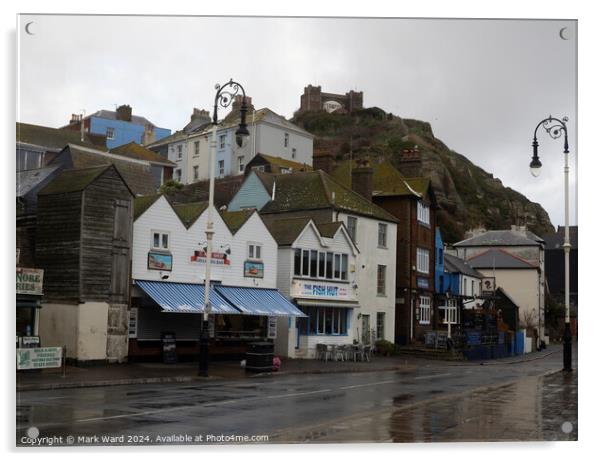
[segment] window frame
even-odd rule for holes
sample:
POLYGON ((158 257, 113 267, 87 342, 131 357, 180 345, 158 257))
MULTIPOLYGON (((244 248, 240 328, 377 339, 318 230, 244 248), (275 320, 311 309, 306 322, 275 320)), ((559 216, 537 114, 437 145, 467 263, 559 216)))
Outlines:
POLYGON ((426 205, 422 200, 417 200, 417 222, 430 228, 430 206, 426 205))
POLYGON ((349 254, 347 253, 326 251, 303 247, 293 248, 293 276, 300 278, 304 278, 334 282, 349 282, 349 254), (305 267, 306 261, 308 265, 307 271, 305 267), (336 270, 338 260, 338 271, 336 270), (330 272, 331 276, 327 276, 330 272), (307 260, 304 256, 307 255, 307 260))
POLYGON ((195 180, 199 179, 199 167, 198 165, 194 165, 193 168, 193 179, 195 180))
POLYGON ((429 275, 430 273, 430 252, 428 249, 417 247, 416 258, 416 271, 422 274, 429 275))
POLYGON ((427 325, 431 323, 431 301, 430 297, 426 296, 419 296, 418 300, 419 302, 419 324, 423 325, 427 325))
POLYGON ((245 171, 244 158, 244 154, 243 156, 239 156, 237 157, 238 163, 238 171, 239 173, 243 173, 245 171))
POLYGON ((217 165, 218 171, 218 175, 220 176, 224 176, 225 174, 225 160, 218 160, 217 165))
POLYGON ((377 312, 376 321, 376 339, 379 340, 384 340, 385 338, 385 321, 386 313, 384 312, 377 312))
POLYGON ((378 223, 378 237, 377 244, 378 248, 382 248, 385 249, 387 248, 387 236, 388 228, 387 224, 383 223, 378 223))
POLYGON ((347 216, 347 221, 346 226, 348 231, 351 238, 354 243, 357 243, 357 232, 358 218, 354 216, 347 216), (352 225, 350 224, 353 223, 352 225))
POLYGON ((113 127, 106 127, 105 133, 107 141, 108 140, 114 140, 115 138, 115 128, 113 127))
POLYGON ((161 230, 157 229, 151 229, 151 246, 150 244, 152 250, 169 251, 171 238, 170 237, 170 231, 161 230), (159 235, 159 246, 155 246, 155 235, 159 235), (163 246, 163 242, 166 235, 167 239, 167 246, 163 246))
POLYGON ((289 147, 290 138, 289 133, 285 132, 284 135, 284 146, 285 148, 289 147))
POLYGON ((220 134, 219 137, 219 149, 225 149, 226 145, 226 134, 220 134))
POLYGON ((377 266, 377 273, 376 290, 377 296, 381 297, 386 296, 387 280, 386 282, 387 274, 387 266, 379 264, 377 266))

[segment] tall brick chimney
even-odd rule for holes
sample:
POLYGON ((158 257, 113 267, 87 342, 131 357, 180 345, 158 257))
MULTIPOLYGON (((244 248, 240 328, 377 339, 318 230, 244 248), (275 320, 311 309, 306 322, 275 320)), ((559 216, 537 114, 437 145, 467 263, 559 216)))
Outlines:
POLYGON ((366 160, 360 160, 352 170, 351 175, 351 186, 352 190, 361 195, 370 201, 372 201, 373 185, 373 170, 368 161, 366 160))
POLYGON ((413 148, 407 149, 403 149, 400 154, 400 158, 399 167, 401 173, 406 177, 418 177, 422 176, 422 160, 420 151, 417 145, 413 148))
POLYGON ((324 149, 314 149, 313 156, 313 164, 312 166, 314 170, 321 170, 330 175, 333 171, 335 166, 335 157, 330 150, 324 149))
POLYGON ((149 123, 144 125, 144 130, 141 142, 142 145, 146 145, 151 143, 155 141, 156 139, 155 133, 154 130, 154 126, 149 123))
POLYGON ((127 121, 131 121, 132 119, 132 110, 131 106, 127 105, 122 105, 116 108, 116 119, 118 120, 127 121))

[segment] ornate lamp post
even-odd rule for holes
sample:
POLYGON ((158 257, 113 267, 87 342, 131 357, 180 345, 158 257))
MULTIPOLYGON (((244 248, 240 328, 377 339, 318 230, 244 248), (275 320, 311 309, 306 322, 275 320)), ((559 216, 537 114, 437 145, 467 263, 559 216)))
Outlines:
POLYGON ((551 116, 541 121, 535 128, 532 146, 533 146, 533 154, 530 166, 532 175, 536 177, 539 175, 542 164, 538 156, 538 143, 536 135, 539 128, 542 127, 553 139, 557 139, 564 134, 564 158, 565 162, 564 171, 565 220, 564 244, 563 244, 565 264, 565 320, 564 343, 564 371, 572 371, 572 339, 570 325, 570 308, 569 289, 570 285, 569 264, 570 245, 569 232, 569 165, 568 156, 569 152, 568 143, 568 135, 566 125, 569 117, 564 117, 560 120, 551 116))
POLYGON ((218 119, 218 106, 226 108, 230 106, 238 94, 242 92, 242 101, 240 111, 241 122, 235 134, 237 143, 241 148, 249 135, 246 123, 246 116, 247 108, 245 91, 240 84, 231 80, 223 85, 216 84, 215 89, 217 90, 215 95, 210 144, 210 163, 209 167, 210 181, 206 234, 207 243, 206 252, 206 269, 204 286, 205 290, 203 317, 201 325, 200 340, 199 376, 208 376, 209 316, 211 312, 210 298, 211 282, 211 261, 213 245, 213 213, 215 178, 215 162, 217 141, 218 119))

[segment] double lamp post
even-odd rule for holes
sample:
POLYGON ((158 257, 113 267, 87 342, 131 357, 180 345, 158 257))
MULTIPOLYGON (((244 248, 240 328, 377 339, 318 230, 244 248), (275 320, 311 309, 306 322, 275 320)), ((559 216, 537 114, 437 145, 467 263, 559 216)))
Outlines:
POLYGON ((207 211, 206 237, 207 241, 206 252, 206 269, 204 285, 204 306, 200 334, 199 376, 208 377, 209 353, 209 316, 212 310, 210 302, 211 278, 211 263, 213 247, 213 213, 215 178, 215 165, 217 142, 218 120, 218 106, 225 108, 229 107, 241 92, 242 98, 240 110, 240 125, 235 133, 237 146, 242 147, 249 135, 246 123, 246 114, 247 110, 246 95, 243 87, 231 79, 226 84, 215 86, 216 92, 214 104, 211 133, 209 169, 210 180, 209 189, 209 201, 207 211))
POLYGON ((569 163, 568 156, 569 152, 568 143, 568 136, 566 124, 569 118, 565 117, 561 120, 551 116, 541 121, 535 128, 532 145, 533 149, 533 154, 530 166, 532 175, 536 177, 539 175, 542 164, 538 156, 538 151, 537 130, 541 127, 549 134, 551 138, 556 139, 564 135, 564 187, 565 209, 564 243, 563 243, 565 267, 565 325, 563 347, 564 345, 563 366, 564 371, 572 371, 572 339, 570 321, 570 304, 569 289, 570 285, 569 266, 570 245, 569 230, 569 163))

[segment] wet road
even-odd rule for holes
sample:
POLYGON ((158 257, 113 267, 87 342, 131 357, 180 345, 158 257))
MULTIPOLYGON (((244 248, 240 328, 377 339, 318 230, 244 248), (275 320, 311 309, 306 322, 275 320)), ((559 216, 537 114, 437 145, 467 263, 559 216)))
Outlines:
POLYGON ((33 442, 24 438, 35 426, 39 432, 38 441, 46 437, 56 437, 41 443, 85 445, 92 444, 214 443, 243 441, 229 436, 247 437, 246 442, 256 441, 282 443, 312 441, 319 442, 342 441, 355 442, 382 441, 555 440, 576 437, 576 371, 568 381, 559 381, 560 374, 541 377, 561 367, 561 354, 555 353, 545 358, 523 363, 487 365, 427 362, 412 372, 374 372, 260 377, 237 381, 211 381, 199 383, 140 385, 22 392, 17 395, 17 444, 33 442), (574 426, 568 435, 558 428, 566 420, 574 426), (111 435, 118 439, 102 439, 111 435))

